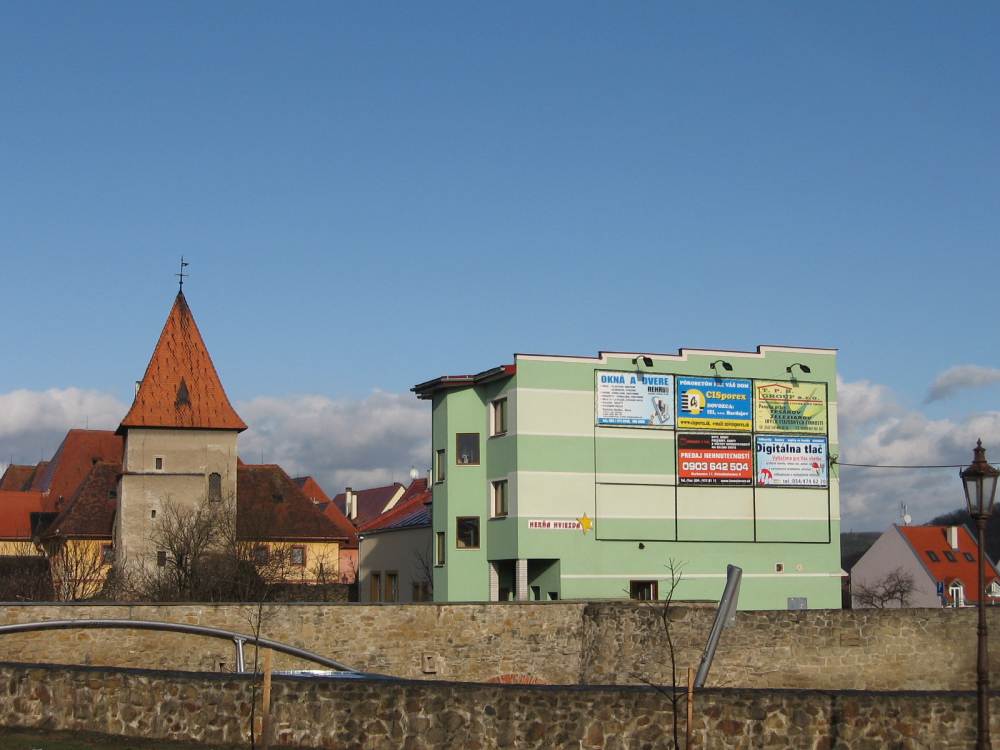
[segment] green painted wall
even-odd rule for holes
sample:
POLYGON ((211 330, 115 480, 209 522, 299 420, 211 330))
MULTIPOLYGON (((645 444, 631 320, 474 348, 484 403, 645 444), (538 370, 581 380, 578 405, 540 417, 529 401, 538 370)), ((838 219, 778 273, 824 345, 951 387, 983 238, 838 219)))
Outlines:
MULTIPOLYGON (((435 577, 435 597, 440 600, 483 600, 489 598, 489 560, 558 560, 536 584, 565 598, 626 597, 630 580, 657 579, 661 597, 669 586, 668 562, 672 560, 682 569, 677 595, 686 599, 718 599, 727 562, 744 568, 741 608, 786 608, 789 597, 806 597, 810 607, 840 607, 839 481, 832 466, 829 488, 697 487, 677 485, 676 430, 595 427, 595 370, 636 371, 629 355, 572 359, 517 356, 517 376, 498 382, 447 391, 434 395, 434 447, 448 450, 448 478, 434 488, 434 529, 448 532, 448 561, 435 577), (480 467, 454 465, 454 445, 456 432, 480 432, 482 448, 480 467), (476 551, 454 549, 455 518, 480 515, 482 546, 476 551), (510 488, 510 516, 491 520, 489 481, 507 477, 510 488), (505 394, 509 404, 509 431, 504 437, 489 437, 490 401, 505 394), (531 520, 575 522, 585 516, 594 526, 587 531, 531 528, 531 520)), ((789 381, 785 367, 800 362, 812 370, 800 380, 827 386, 829 455, 838 455, 835 354, 829 350, 765 350, 761 353, 688 353, 687 359, 654 356, 654 366, 642 371, 679 375, 711 376, 710 361, 721 358, 734 365, 726 377, 789 381)))

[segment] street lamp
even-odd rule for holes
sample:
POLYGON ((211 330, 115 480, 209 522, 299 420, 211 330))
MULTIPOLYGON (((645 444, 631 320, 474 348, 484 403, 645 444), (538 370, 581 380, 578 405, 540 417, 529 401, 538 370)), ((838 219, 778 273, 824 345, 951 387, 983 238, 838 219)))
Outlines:
POLYGON ((976 522, 978 534, 978 597, 977 710, 978 719, 977 732, 977 750, 991 750, 990 740, 988 691, 989 687, 987 630, 985 610, 984 550, 986 525, 993 509, 999 471, 987 462, 982 442, 978 439, 972 463, 960 472, 969 514, 976 522))

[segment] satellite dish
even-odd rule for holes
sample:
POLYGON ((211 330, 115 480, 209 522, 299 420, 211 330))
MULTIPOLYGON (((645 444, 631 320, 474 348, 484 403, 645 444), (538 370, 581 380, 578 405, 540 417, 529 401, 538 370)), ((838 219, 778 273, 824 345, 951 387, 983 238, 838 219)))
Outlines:
POLYGON ((414 466, 411 466, 411 468, 409 474, 411 480, 416 480, 419 475, 419 473, 414 466))
POLYGON ((907 527, 911 523, 912 519, 910 515, 909 514, 905 514, 902 519, 904 523, 907 527))

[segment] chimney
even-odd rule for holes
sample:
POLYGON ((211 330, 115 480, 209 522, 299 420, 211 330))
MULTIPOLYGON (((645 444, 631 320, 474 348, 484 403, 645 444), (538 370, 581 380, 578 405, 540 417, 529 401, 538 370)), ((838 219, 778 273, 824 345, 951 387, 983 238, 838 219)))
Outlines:
POLYGON ((947 531, 948 541, 952 550, 959 550, 959 530, 958 526, 950 526, 947 531))
POLYGON ((345 513, 351 521, 357 519, 357 509, 356 498, 351 487, 346 487, 345 492, 345 513))

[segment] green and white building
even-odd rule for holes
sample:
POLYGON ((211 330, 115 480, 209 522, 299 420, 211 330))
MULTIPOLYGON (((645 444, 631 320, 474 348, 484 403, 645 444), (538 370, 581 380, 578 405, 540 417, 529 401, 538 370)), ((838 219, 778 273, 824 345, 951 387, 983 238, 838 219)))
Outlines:
POLYGON ((602 352, 596 357, 517 354, 513 363, 473 375, 440 377, 413 387, 418 397, 432 401, 434 597, 437 601, 633 598, 665 598, 671 586, 671 563, 679 572, 675 599, 714 600, 721 594, 728 562, 744 569, 739 606, 744 609, 837 608, 841 606, 839 480, 830 456, 837 456, 836 350, 763 346, 755 352, 681 350, 676 354, 602 352))

